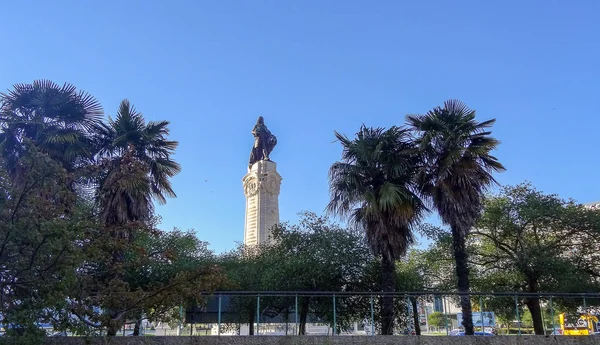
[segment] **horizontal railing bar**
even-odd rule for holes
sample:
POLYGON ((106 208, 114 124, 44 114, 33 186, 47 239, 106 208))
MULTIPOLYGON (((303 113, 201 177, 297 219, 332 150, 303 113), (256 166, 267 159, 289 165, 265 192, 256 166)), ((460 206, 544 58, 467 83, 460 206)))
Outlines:
POLYGON ((354 292, 342 291, 217 291, 213 292, 202 292, 201 295, 253 296, 265 296, 274 297, 297 296, 307 297, 316 296, 396 296, 400 297, 411 296, 462 296, 469 295, 473 296, 508 297, 538 297, 542 298, 557 297, 581 297, 600 298, 600 293, 588 293, 544 292, 540 293, 522 292, 472 292, 464 293, 444 291, 401 291, 397 292, 365 291, 354 292))

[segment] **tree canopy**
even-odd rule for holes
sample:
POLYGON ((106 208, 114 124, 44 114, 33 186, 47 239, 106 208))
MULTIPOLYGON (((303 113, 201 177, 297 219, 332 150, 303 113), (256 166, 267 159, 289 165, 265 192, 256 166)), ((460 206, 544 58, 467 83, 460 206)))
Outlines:
POLYGON ((168 122, 147 122, 127 101, 122 102, 116 120, 102 123, 102 107, 93 97, 69 84, 60 86, 45 79, 28 84, 16 84, 12 90, 0 95, 0 144, 2 151, 0 162, 0 239, 0 261, 3 265, 1 284, 3 322, 9 333, 19 335, 21 339, 43 335, 38 327, 39 323, 52 323, 56 329, 69 329, 83 334, 103 330, 112 335, 127 321, 139 322, 142 317, 159 319, 174 305, 198 297, 198 291, 211 291, 222 282, 222 274, 214 265, 214 255, 191 233, 178 231, 166 232, 157 228, 152 199, 165 203, 165 196, 175 196, 169 181, 181 168, 171 158, 177 143, 168 139, 168 122))
MULTIPOLYGON (((531 293, 554 292, 596 292, 600 286, 598 280, 596 259, 600 243, 600 212, 569 201, 564 200, 555 195, 544 194, 529 184, 523 184, 512 187, 505 187, 499 195, 486 198, 484 212, 473 233, 472 259, 478 268, 479 285, 487 291, 510 291, 531 293)), ((539 297, 529 297, 522 300, 531 313, 536 334, 544 334, 539 297)), ((579 304, 583 301, 562 300, 563 304, 579 304)), ((554 303, 561 303, 560 299, 555 298, 554 303)))
POLYGON ((443 222, 450 227, 452 236, 458 289, 461 293, 461 305, 463 316, 463 323, 466 335, 474 335, 470 299, 467 294, 470 288, 469 278, 468 253, 465 247, 467 235, 476 222, 480 214, 484 194, 496 181, 492 173, 506 170, 492 154, 500 142, 491 135, 490 127, 495 123, 495 119, 478 122, 475 115, 475 111, 459 100, 448 100, 441 106, 436 107, 423 115, 407 115, 407 122, 417 134, 417 142, 422 159, 418 177, 418 185, 424 198, 428 199, 435 208, 443 222))
MULTIPOLYGON (((324 323, 339 333, 351 329, 354 322, 361 322, 387 335, 400 328, 420 330, 419 308, 441 290, 459 293, 453 301, 461 304, 466 334, 471 332, 470 309, 493 310, 507 325, 514 320, 515 302, 514 297, 469 297, 471 285, 480 291, 521 293, 516 301, 521 321, 530 321, 536 334, 544 334, 544 322, 553 324, 547 309, 576 312, 600 307, 600 299, 543 297, 557 292, 580 293, 597 292, 600 287, 600 210, 539 191, 530 184, 506 186, 496 194, 487 194, 502 166, 492 153, 499 143, 490 133, 494 120, 476 121, 475 112, 459 101, 449 101, 423 115, 408 116, 407 125, 376 129, 363 125, 352 139, 335 132, 342 147, 342 156, 329 169, 330 199, 325 216, 303 211, 297 224, 282 222, 272 230, 272 241, 256 246, 241 246, 218 256, 191 230, 161 229, 154 205, 176 195, 171 179, 182 169, 173 157, 179 143, 170 137, 169 121, 148 121, 127 99, 120 103, 115 118, 106 119, 97 99, 67 83, 61 86, 45 79, 28 84, 18 84, 0 97, 0 315, 7 334, 31 344, 45 336, 39 324, 51 323, 55 330, 66 330, 81 335, 100 334, 114 336, 126 324, 134 324, 134 335, 139 335, 142 320, 180 322, 180 307, 206 306, 208 294, 217 291, 304 291, 303 295, 249 296, 232 296, 227 302, 231 312, 228 323, 248 324, 250 335, 260 320, 279 317, 289 333, 306 334, 308 322, 324 323), (443 227, 420 223, 429 211, 439 214, 443 227), (429 240, 428 246, 415 245, 416 233, 429 240), (349 223, 346 227, 333 221, 332 214, 349 223), (290 329, 289 324, 298 322, 298 329, 290 329), (427 297, 416 292, 432 292, 427 297)), ((429 314, 431 326, 444 327, 449 320, 443 313, 429 314)))
MULTIPOLYGON (((335 133, 337 140, 342 144, 342 160, 334 163, 330 169, 330 201, 327 207, 329 212, 347 218, 356 227, 365 231, 366 238, 374 254, 379 256, 381 263, 381 288, 386 292, 395 292, 395 269, 394 262, 402 256, 414 240, 412 227, 418 223, 426 210, 421 198, 416 193, 416 174, 418 170, 419 156, 415 154, 416 147, 407 129, 394 126, 388 129, 380 128, 370 128, 363 125, 352 140, 339 133, 335 133)), ((394 331, 395 313, 393 296, 383 296, 381 300, 383 334, 392 335, 394 331)))

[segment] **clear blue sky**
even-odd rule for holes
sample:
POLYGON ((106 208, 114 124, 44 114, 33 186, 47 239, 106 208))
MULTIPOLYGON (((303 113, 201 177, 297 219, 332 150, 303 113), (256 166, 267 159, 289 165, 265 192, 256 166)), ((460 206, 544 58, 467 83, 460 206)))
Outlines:
POLYGON ((329 0, 229 1, 4 1, 0 17, 2 41, 0 89, 7 90, 12 84, 46 77, 60 83, 67 81, 99 98, 107 114, 114 114, 120 101, 126 97, 149 119, 171 120, 172 138, 181 142, 176 157, 184 169, 173 181, 178 197, 157 208, 165 228, 195 229, 201 239, 209 241, 217 252, 231 248, 243 238, 244 198, 241 184, 253 140, 250 132, 259 114, 279 140, 272 156, 283 178, 280 200, 281 219, 295 221, 300 210, 322 211, 328 201, 327 169, 340 155, 340 145, 332 142, 334 129, 352 136, 362 122, 373 127, 403 124, 405 114, 424 112, 450 98, 459 98, 477 110, 480 119, 498 118, 493 134, 503 141, 497 155, 509 170, 497 177, 502 183, 513 184, 528 180, 543 190, 585 202, 600 200, 598 150, 600 74, 600 0, 457 1, 333 1, 329 0))

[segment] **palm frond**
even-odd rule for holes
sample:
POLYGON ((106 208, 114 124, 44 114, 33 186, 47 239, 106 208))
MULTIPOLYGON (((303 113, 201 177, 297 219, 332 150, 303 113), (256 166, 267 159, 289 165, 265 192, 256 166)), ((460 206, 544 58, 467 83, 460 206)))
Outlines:
POLYGON ((407 115, 406 120, 416 134, 420 152, 424 160, 418 175, 419 190, 426 195, 428 200, 438 211, 444 223, 450 225, 452 229, 460 232, 461 236, 465 236, 474 224, 481 211, 483 194, 490 186, 497 183, 491 174, 505 169, 490 152, 496 149, 499 144, 498 140, 490 136, 489 128, 495 123, 495 119, 479 122, 475 120, 475 111, 459 100, 447 100, 442 107, 436 107, 425 115, 407 115))
POLYGON ((4 132, 12 134, 13 138, 4 140, 13 144, 12 149, 1 153, 6 160, 10 154, 14 156, 6 161, 16 161, 19 157, 20 152, 24 152, 24 147, 18 148, 14 145, 22 145, 27 140, 31 140, 42 152, 46 152, 54 159, 61 162, 68 171, 75 169, 77 162, 91 158, 91 154, 96 150, 91 146, 95 128, 100 124, 103 112, 99 102, 89 94, 83 91, 78 91, 72 84, 66 83, 61 86, 49 80, 36 80, 30 84, 16 84, 6 93, 0 93, 0 126, 4 132))
POLYGON ((111 203, 104 203, 102 208, 115 207, 111 205, 119 201, 126 202, 125 206, 118 206, 124 209, 130 206, 140 205, 146 208, 147 200, 153 199, 160 204, 166 203, 166 197, 176 197, 170 179, 181 171, 181 166, 171 158, 179 144, 175 141, 167 140, 169 134, 168 121, 149 122, 147 123, 142 113, 138 112, 130 102, 125 99, 121 103, 114 119, 109 119, 109 126, 101 131, 98 141, 107 144, 107 147, 100 151, 101 155, 116 162, 124 162, 128 164, 132 160, 144 168, 145 179, 140 179, 129 181, 137 183, 121 187, 137 192, 120 193, 128 197, 115 198, 111 203), (133 203, 133 198, 139 198, 139 203, 133 203))
POLYGON ((396 258, 403 254, 413 239, 411 227, 426 210, 420 198, 413 192, 418 163, 418 151, 411 139, 409 130, 401 127, 381 128, 372 128, 362 125, 353 140, 335 131, 336 138, 342 145, 342 159, 332 165, 329 172, 330 190, 330 201, 327 207, 328 212, 348 219, 351 225, 364 230, 373 251, 390 258, 396 258))

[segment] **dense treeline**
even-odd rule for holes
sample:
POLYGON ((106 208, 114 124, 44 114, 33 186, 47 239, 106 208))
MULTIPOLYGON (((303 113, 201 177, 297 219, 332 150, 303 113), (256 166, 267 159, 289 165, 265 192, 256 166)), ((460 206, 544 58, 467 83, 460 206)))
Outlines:
MULTIPOLYGON (((486 194, 496 182, 492 174, 505 169, 491 153, 499 145, 489 130, 495 120, 476 122, 475 112, 458 101, 448 101, 424 115, 409 115, 404 126, 386 128, 361 127, 353 139, 335 132, 343 150, 341 160, 330 167, 330 214, 348 219, 348 228, 332 223, 327 217, 305 211, 299 224, 282 223, 274 229, 272 243, 254 247, 241 247, 218 256, 191 232, 158 229, 153 204, 176 196, 169 180, 182 169, 171 157, 179 144, 169 138, 168 121, 149 122, 125 99, 119 106, 115 118, 106 120, 101 105, 90 95, 68 84, 58 85, 49 81, 36 81, 31 84, 19 84, 0 96, 0 219, 1 311, 6 334, 34 340, 43 335, 39 323, 51 323, 57 330, 114 336, 125 323, 133 323, 137 335, 142 320, 180 322, 179 306, 202 301, 201 292, 220 290, 383 291, 459 291, 574 292, 598 291, 600 214, 594 209, 545 194, 526 184, 506 188, 496 195, 486 194), (437 212, 448 230, 421 223, 427 212, 437 212), (417 232, 431 240, 427 249, 413 246, 417 232)), ((420 324, 407 312, 418 305, 413 295, 402 299, 386 296, 373 305, 378 333, 391 334, 399 326, 420 324)), ((340 297, 336 302, 338 331, 350 326, 353 321, 370 318, 370 298, 340 297)), ((332 299, 301 296, 298 302, 299 334, 304 334, 308 314, 333 324, 332 299)), ((252 326, 256 316, 256 300, 235 297, 231 302, 243 322, 252 326)), ((527 297, 516 302, 530 312, 536 333, 543 333, 540 298, 527 297)), ((288 315, 295 306, 291 298, 273 297, 261 300, 268 313, 288 315)), ((460 300, 466 334, 473 333, 471 311, 475 301, 466 294, 460 300)), ((509 314, 515 300, 485 299, 486 305, 509 314)), ((580 300, 555 300, 556 307, 572 309, 580 305, 580 300)))
POLYGON ((53 323, 56 329, 68 329, 86 333, 101 331, 113 336, 127 319, 139 325, 142 316, 157 317, 167 313, 184 298, 194 299, 199 290, 212 290, 220 284, 222 276, 212 264, 214 257, 205 244, 191 233, 178 231, 166 232, 156 228, 153 201, 164 202, 166 196, 175 196, 169 179, 181 169, 171 157, 178 143, 168 139, 168 122, 148 122, 126 99, 120 104, 115 118, 104 122, 102 107, 92 96, 68 84, 62 86, 42 79, 31 84, 19 84, 0 96, 0 170, 1 177, 0 218, 1 303, 3 323, 8 335, 34 337, 40 333, 38 323, 53 323))

